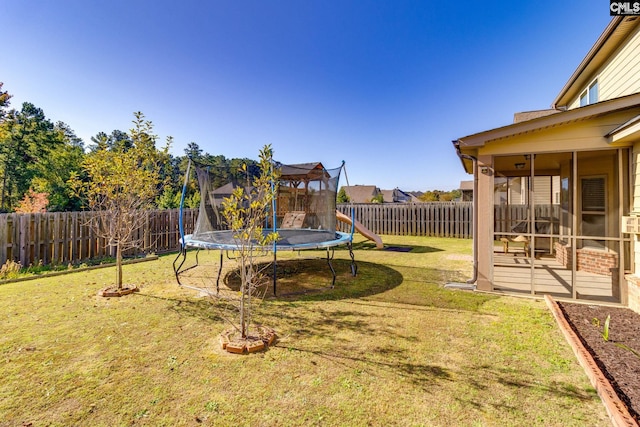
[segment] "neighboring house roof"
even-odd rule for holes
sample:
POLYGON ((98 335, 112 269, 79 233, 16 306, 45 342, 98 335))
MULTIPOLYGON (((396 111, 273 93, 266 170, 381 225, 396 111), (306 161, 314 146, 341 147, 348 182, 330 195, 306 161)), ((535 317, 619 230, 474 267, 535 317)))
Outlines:
POLYGON ((397 188, 395 189, 394 190, 395 194, 394 195, 394 199, 399 202, 419 202, 419 199, 415 196, 409 192, 406 192, 397 188))
POLYGON ((224 196, 228 196, 231 195, 237 186, 234 183, 230 182, 226 184, 211 191, 211 194, 224 196))
POLYGON ((354 186, 344 186, 345 191, 351 202, 356 203, 370 203, 373 198, 377 196, 380 192, 379 188, 373 185, 356 185, 354 186))
POLYGON ((462 191, 473 191, 474 187, 474 181, 470 180, 468 181, 462 181, 461 180, 459 189, 462 191))
POLYGON ((384 203, 402 203, 415 202, 419 200, 416 197, 409 193, 403 191, 398 188, 391 190, 380 190, 383 195, 383 199, 384 203))
POLYGON ((381 190, 381 192, 383 196, 383 202, 386 203, 393 203, 395 202, 394 197, 394 190, 381 190))
POLYGON ((584 88, 594 76, 597 71, 611 58, 613 54, 636 28, 639 23, 637 17, 621 16, 615 16, 610 22, 596 42, 579 65, 555 99, 552 104, 552 108, 559 109, 566 107, 584 88))
POLYGON ((515 113, 514 116, 514 123, 522 122, 546 116, 560 112, 560 110, 552 109, 546 109, 544 110, 539 110, 523 112, 515 113))

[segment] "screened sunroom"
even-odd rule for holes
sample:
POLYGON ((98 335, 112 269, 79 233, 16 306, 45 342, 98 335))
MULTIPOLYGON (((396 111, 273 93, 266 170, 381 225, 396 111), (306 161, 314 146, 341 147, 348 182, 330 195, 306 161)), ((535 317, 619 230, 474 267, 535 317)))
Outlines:
POLYGON ((624 233, 621 224, 623 216, 632 214, 635 168, 633 147, 637 137, 616 138, 611 135, 640 114, 639 104, 631 106, 619 99, 571 110, 559 112, 454 140, 454 145, 467 171, 474 174, 475 182, 474 208, 477 225, 474 245, 476 262, 475 282, 478 290, 536 296, 550 294, 557 298, 618 303, 626 304, 628 290, 626 280, 634 271, 634 235, 624 233))
POLYGON ((630 237, 620 232, 620 217, 627 213, 629 180, 629 149, 613 149, 508 155, 498 155, 493 158, 493 213, 492 290, 540 295, 549 294, 558 297, 616 302, 621 302, 621 286, 625 273, 630 271, 630 237))

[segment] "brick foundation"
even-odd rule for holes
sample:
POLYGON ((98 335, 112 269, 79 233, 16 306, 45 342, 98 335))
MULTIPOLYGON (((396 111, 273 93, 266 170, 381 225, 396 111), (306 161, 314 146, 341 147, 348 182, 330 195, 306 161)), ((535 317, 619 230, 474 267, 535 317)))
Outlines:
MULTIPOLYGON (((585 248, 577 249, 577 270, 600 275, 610 276, 617 271, 618 261, 618 254, 585 248)), ((569 270, 572 265, 572 254, 571 247, 563 243, 555 242, 555 253, 556 261, 569 270)))
POLYGON ((554 250, 556 261, 564 267, 570 269, 572 265, 572 252, 570 247, 564 243, 559 242, 555 242, 554 246, 554 250))
POLYGON ((595 250, 585 249, 577 249, 577 270, 602 275, 612 276, 612 272, 617 271, 618 258, 618 254, 595 250))

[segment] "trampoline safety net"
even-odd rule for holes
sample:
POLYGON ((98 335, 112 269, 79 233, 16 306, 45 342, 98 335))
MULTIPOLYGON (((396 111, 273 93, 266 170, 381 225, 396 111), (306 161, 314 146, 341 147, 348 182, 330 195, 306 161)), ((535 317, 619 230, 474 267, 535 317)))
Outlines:
MULTIPOLYGON (((327 263, 332 275, 331 287, 335 286, 336 272, 332 264, 333 247, 344 244, 348 246, 351 263, 351 274, 356 277, 357 270, 352 249, 352 234, 336 231, 336 200, 339 177, 344 164, 334 169, 326 169, 320 162, 288 165, 275 163, 278 173, 278 182, 274 184, 276 191, 276 196, 270 212, 263 227, 264 233, 277 232, 278 238, 275 245, 263 246, 262 250, 273 250, 273 294, 276 295, 276 285, 277 251, 281 249, 296 250, 327 248, 327 263)), ((179 285, 213 295, 209 280, 215 280, 215 295, 219 295, 222 288, 220 282, 223 260, 222 252, 238 250, 238 243, 234 236, 234 231, 229 229, 223 216, 223 202, 228 199, 239 185, 245 185, 253 179, 246 180, 242 183, 236 181, 220 182, 220 175, 209 166, 191 162, 195 169, 201 196, 198 218, 192 234, 184 235, 182 221, 181 226, 182 250, 174 262, 174 270, 179 285), (207 269, 203 275, 198 274, 199 269, 198 252, 196 251, 196 265, 184 267, 188 248, 203 249, 220 249, 220 258, 215 279, 211 276, 212 270, 207 269), (188 279, 202 284, 197 286, 184 283, 188 279)), ((245 194, 251 194, 252 188, 244 187, 245 194)))
MULTIPOLYGON (((280 236, 277 243, 278 248, 304 249, 304 245, 323 247, 324 243, 339 240, 342 236, 336 233, 336 199, 339 178, 342 166, 334 169, 326 169, 320 162, 288 165, 275 163, 280 175, 276 188, 275 213, 275 229, 280 236)), ((217 186, 215 184, 219 178, 209 166, 194 164, 200 190, 201 200, 198 218, 193 234, 187 237, 187 246, 229 249, 227 245, 233 245, 233 235, 225 223, 222 212, 222 204, 241 183, 233 181, 217 186)), ((274 230, 273 215, 269 214, 264 227, 266 233, 274 230)), ((244 191, 248 193, 252 190, 245 185, 244 191)))

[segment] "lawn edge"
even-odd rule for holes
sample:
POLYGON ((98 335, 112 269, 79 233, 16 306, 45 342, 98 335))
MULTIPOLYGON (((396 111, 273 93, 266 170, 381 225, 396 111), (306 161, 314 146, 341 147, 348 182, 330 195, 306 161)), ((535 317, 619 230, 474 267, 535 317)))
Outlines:
POLYGON ((612 385, 602 372, 589 352, 584 346, 581 341, 568 322, 562 311, 555 300, 549 295, 545 295, 545 301, 557 324, 574 353, 600 398, 614 427, 638 427, 638 424, 630 414, 626 406, 617 395, 612 385))
MULTIPOLYGON (((39 274, 12 279, 0 280, 0 285, 47 278, 59 276, 79 272, 83 272, 97 269, 113 267, 117 265, 115 262, 113 263, 108 263, 91 266, 75 268, 39 274)), ((123 260, 122 264, 125 265, 135 264, 143 262, 158 260, 159 259, 158 255, 150 255, 143 258, 139 258, 123 260)))

